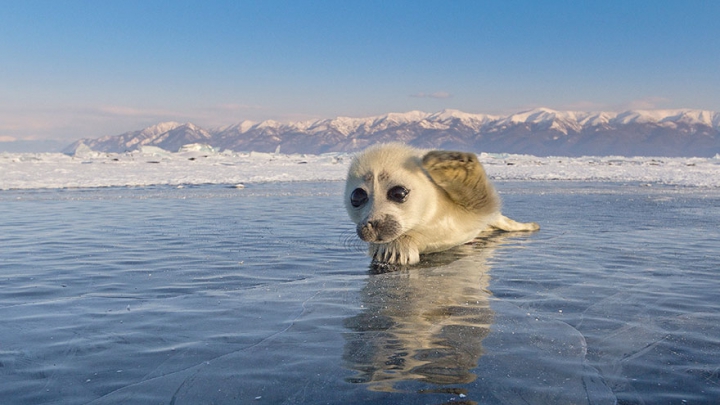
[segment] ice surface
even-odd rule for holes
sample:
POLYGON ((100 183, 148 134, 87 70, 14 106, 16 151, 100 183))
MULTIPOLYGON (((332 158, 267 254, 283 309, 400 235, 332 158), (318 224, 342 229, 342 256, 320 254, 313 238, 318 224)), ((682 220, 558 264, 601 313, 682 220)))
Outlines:
MULTIPOLYGON (((352 156, 347 154, 301 155, 288 155, 276 153, 218 153, 198 146, 178 153, 170 153, 158 148, 143 147, 141 151, 122 154, 105 154, 81 148, 75 156, 59 154, 0 154, 0 190, 47 188, 81 188, 127 186, 254 183, 286 181, 343 181, 352 156)), ((500 180, 560 180, 618 182, 634 182, 720 188, 720 156, 709 158, 582 157, 578 158, 554 157, 537 157, 525 155, 481 154, 480 159, 491 177, 500 180)))
POLYGON ((10 190, 1 192, 0 254, 0 398, 16 403, 110 404, 129 403, 439 404, 444 403, 512 404, 715 403, 720 394, 720 290, 717 242, 720 238, 720 189, 581 182, 498 182, 506 213, 519 220, 540 222, 543 230, 528 235, 498 234, 457 249, 424 257, 420 265, 402 271, 374 274, 341 204, 342 182, 252 184, 243 189, 215 186, 10 190))

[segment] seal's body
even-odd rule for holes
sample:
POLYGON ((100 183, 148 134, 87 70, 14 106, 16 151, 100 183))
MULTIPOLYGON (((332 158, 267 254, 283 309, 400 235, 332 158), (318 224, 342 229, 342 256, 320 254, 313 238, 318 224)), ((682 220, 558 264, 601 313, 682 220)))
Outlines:
POLYGON ((345 194, 345 204, 350 217, 357 226, 358 237, 369 243, 369 253, 375 262, 393 264, 416 264, 420 254, 442 251, 471 241, 484 231, 495 228, 506 231, 532 231, 540 229, 537 223, 519 223, 500 214, 500 200, 475 154, 462 152, 440 151, 425 151, 397 143, 391 143, 370 147, 355 157, 348 172, 345 194))

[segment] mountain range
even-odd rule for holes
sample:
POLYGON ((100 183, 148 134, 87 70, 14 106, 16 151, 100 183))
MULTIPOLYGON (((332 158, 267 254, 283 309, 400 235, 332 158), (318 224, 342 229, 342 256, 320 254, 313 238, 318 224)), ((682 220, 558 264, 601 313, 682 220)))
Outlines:
POLYGON ((270 120, 261 122, 244 121, 234 125, 216 128, 204 129, 190 123, 165 122, 140 130, 113 136, 78 140, 65 149, 65 153, 72 153, 82 144, 95 151, 120 153, 135 150, 143 146, 155 146, 173 152, 187 144, 200 143, 209 145, 219 150, 296 153, 354 152, 376 143, 398 141, 424 148, 454 149, 481 152, 526 154, 542 156, 620 155, 625 156, 712 157, 720 152, 720 113, 703 110, 634 110, 622 112, 592 112, 558 111, 546 108, 540 108, 504 116, 465 113, 454 109, 433 113, 415 111, 364 118, 341 117, 304 122, 282 123, 270 120))

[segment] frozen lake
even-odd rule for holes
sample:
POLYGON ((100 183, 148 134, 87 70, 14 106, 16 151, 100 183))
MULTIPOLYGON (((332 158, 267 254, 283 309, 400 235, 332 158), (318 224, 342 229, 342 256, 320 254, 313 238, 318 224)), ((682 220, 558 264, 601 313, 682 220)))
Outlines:
POLYGON ((342 205, 342 181, 250 184, 242 190, 220 185, 175 187, 167 186, 0 191, 0 398, 8 404, 114 404, 118 403, 215 404, 375 403, 386 404, 715 404, 720 396, 720 188, 589 182, 496 181, 508 217, 541 223, 542 231, 526 235, 497 235, 450 252, 428 256, 418 267, 375 275, 342 205))

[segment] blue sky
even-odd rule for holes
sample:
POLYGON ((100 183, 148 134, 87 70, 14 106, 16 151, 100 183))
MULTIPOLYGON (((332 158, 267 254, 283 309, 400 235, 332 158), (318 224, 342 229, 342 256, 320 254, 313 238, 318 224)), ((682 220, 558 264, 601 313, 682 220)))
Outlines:
POLYGON ((688 108, 720 111, 720 1, 389 1, 151 1, 61 1, 0 1, 0 141, 56 139, 69 142, 82 137, 113 135, 169 120, 213 126, 268 119, 292 121, 341 116, 359 117, 414 110, 433 112, 448 108, 474 113, 507 114, 537 107, 591 111, 606 110, 688 108))

